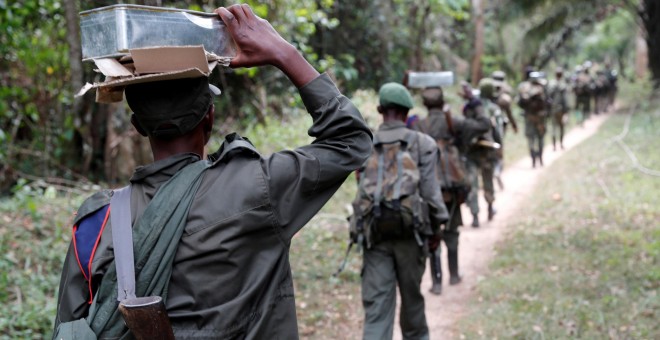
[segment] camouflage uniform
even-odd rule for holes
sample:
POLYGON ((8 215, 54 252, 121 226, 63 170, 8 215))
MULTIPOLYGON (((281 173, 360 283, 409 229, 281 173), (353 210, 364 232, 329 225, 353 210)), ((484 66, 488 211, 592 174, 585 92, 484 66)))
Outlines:
MULTIPOLYGON (((411 128, 425 133, 432 137, 439 144, 453 145, 461 149, 461 139, 473 140, 490 129, 490 122, 483 114, 472 118, 457 117, 451 115, 449 106, 443 103, 441 89, 426 89, 423 94, 424 103, 429 110, 427 117, 412 124, 411 128), (447 125, 449 120, 451 128, 447 125), (433 93, 434 90, 440 93, 433 93)), ((443 191, 443 198, 449 212, 449 219, 442 232, 442 239, 447 248, 447 258, 450 275, 450 284, 458 284, 461 280, 458 268, 458 258, 459 228, 463 223, 458 195, 463 194, 449 189, 450 183, 446 183, 445 176, 438 174, 438 178, 443 191)), ((431 291, 437 294, 441 292, 442 273, 440 268, 431 263, 433 286, 431 291)), ((432 262, 436 257, 439 261, 441 248, 439 247, 431 258, 432 262)), ((439 170, 445 167, 437 165, 439 170)))
MULTIPOLYGON (((473 227, 479 227, 478 215, 479 211, 478 195, 479 191, 479 174, 481 174, 485 199, 488 204, 489 220, 493 217, 495 211, 492 206, 495 199, 494 185, 493 180, 495 167, 498 157, 496 150, 492 145, 494 141, 493 134, 493 128, 491 124, 489 131, 475 138, 462 141, 465 147, 466 163, 466 168, 471 186, 471 190, 467 199, 467 203, 473 216, 473 227)), ((478 98, 470 98, 464 107, 463 113, 466 118, 476 119, 480 116, 487 116, 484 105, 478 98)))
POLYGON ((543 166, 542 156, 546 129, 547 96, 545 88, 538 79, 531 79, 521 83, 518 88, 518 105, 523 109, 523 113, 525 120, 525 135, 528 141, 528 145, 533 167, 536 166, 537 161, 543 166))
POLYGON ((615 102, 616 97, 618 90, 617 82, 618 80, 618 75, 616 70, 611 69, 611 68, 608 63, 607 65, 606 63, 605 69, 605 73, 609 80, 610 86, 608 93, 608 106, 613 107, 615 102))
POLYGON ((556 150, 556 143, 558 143, 563 150, 563 140, 566 115, 568 111, 567 94, 566 96, 567 88, 566 83, 562 77, 562 73, 557 72, 557 78, 551 82, 548 87, 548 92, 551 103, 551 111, 552 137, 553 149, 556 150))
POLYGON ((593 80, 589 74, 584 70, 579 70, 577 75, 575 81, 573 89, 576 99, 576 106, 575 108, 581 116, 581 123, 588 119, 591 113, 591 99, 593 92, 594 87, 593 80))
MULTIPOLYGON (((394 316, 396 308, 397 284, 401 298, 400 323, 403 339, 429 339, 429 333, 425 315, 424 298, 420 290, 421 281, 425 268, 425 261, 428 254, 428 247, 426 241, 420 246, 414 237, 407 236, 394 239, 384 239, 365 248, 363 255, 362 286, 362 299, 365 315, 363 339, 391 339, 393 335, 394 316)), ((408 147, 409 152, 416 163, 419 171, 419 183, 418 192, 423 201, 428 205, 430 226, 437 235, 440 225, 447 221, 448 216, 436 176, 436 167, 438 155, 438 149, 434 140, 425 134, 407 129, 403 121, 385 121, 376 132, 376 139, 383 143, 389 143, 399 140, 406 140, 410 133, 416 134, 414 140, 408 147)), ((413 107, 412 98, 406 89, 399 84, 384 84, 379 92, 381 108, 392 104, 409 109, 413 107)))
POLYGON ((517 123, 513 115, 512 109, 513 97, 512 98, 513 89, 506 83, 504 71, 494 71, 492 77, 495 81, 495 96, 494 101, 506 115, 504 121, 504 127, 501 134, 502 140, 510 123, 515 133, 518 130, 517 123))
POLYGON ((596 113, 603 113, 607 111, 607 107, 609 103, 609 94, 611 86, 610 80, 604 70, 598 70, 595 81, 595 109, 596 113))

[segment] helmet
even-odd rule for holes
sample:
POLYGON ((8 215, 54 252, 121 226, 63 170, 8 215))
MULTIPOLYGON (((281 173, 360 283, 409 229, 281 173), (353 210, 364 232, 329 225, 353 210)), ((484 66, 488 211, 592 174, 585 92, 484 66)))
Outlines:
POLYGON ((484 78, 479 81, 478 87, 479 86, 480 95, 482 98, 493 99, 495 95, 495 81, 491 78, 484 78))
POLYGON ((506 75, 503 71, 499 70, 495 70, 491 75, 492 78, 499 81, 504 81, 506 77, 506 75))

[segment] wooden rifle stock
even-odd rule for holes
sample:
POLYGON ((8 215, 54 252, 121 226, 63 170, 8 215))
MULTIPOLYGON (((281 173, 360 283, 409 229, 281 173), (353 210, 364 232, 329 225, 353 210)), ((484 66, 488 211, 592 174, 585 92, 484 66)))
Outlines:
POLYGON ((137 340, 155 339, 174 340, 173 332, 162 298, 158 296, 150 296, 123 300, 119 303, 119 309, 127 326, 137 340))

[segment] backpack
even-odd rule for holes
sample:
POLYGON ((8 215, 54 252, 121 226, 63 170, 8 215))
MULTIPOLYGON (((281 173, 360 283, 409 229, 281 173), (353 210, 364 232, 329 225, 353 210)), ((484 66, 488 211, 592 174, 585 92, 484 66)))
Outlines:
POLYGON ((592 92, 593 86, 592 81, 589 76, 583 73, 581 73, 577 76, 574 89, 575 94, 579 96, 584 96, 588 95, 592 92))
POLYGON ((441 139, 435 140, 440 150, 439 165, 437 168, 439 172, 438 177, 440 180, 443 197, 444 202, 456 201, 459 205, 465 202, 471 189, 471 186, 468 179, 464 161, 455 143, 456 134, 454 130, 449 110, 443 110, 448 130, 453 139, 447 140, 441 139))
POLYGON ((421 247, 423 243, 420 234, 425 235, 430 227, 428 208, 423 202, 419 192, 420 173, 416 159, 411 156, 411 148, 416 141, 417 133, 409 130, 402 138, 387 142, 381 142, 377 133, 374 138, 372 154, 360 172, 357 195, 352 204, 354 213, 350 218, 350 226, 351 242, 371 248, 373 244, 386 240, 408 238, 415 238, 421 247))

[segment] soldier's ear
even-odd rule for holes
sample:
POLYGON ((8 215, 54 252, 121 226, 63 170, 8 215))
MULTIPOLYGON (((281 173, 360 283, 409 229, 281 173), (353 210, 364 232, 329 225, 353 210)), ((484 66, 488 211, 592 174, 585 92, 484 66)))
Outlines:
POLYGON ((132 114, 131 117, 131 123, 142 136, 147 137, 147 133, 146 132, 140 125, 135 116, 135 114, 132 114))
POLYGON ((384 112, 384 111, 383 107, 379 105, 378 107, 377 105, 377 109, 378 113, 383 114, 384 112))

